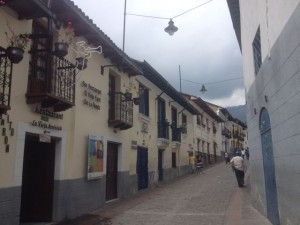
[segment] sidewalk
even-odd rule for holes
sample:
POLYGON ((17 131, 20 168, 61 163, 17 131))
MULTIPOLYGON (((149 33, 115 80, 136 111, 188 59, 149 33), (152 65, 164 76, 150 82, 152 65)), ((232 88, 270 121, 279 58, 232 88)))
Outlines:
POLYGON ((229 165, 222 163, 204 170, 204 174, 193 174, 184 176, 154 188, 142 191, 130 198, 125 200, 117 200, 106 205, 90 213, 69 221, 59 223, 56 225, 103 225, 126 224, 130 225, 141 224, 146 225, 151 224, 170 225, 182 224, 189 225, 218 225, 252 225, 256 224, 263 225, 272 225, 269 221, 251 206, 250 185, 248 181, 250 174, 246 173, 246 184, 244 188, 238 188, 233 174, 229 165))

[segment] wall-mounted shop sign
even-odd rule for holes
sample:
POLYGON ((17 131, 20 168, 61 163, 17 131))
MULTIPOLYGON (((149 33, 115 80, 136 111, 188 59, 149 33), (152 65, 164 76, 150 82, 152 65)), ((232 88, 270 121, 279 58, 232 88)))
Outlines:
POLYGON ((41 114, 43 116, 48 116, 53 118, 62 119, 63 119, 63 114, 59 114, 59 113, 52 112, 46 109, 41 109, 37 107, 35 107, 34 110, 34 112, 41 114))
POLYGON ((57 125, 52 125, 54 124, 47 123, 43 121, 39 121, 33 120, 32 125, 33 126, 39 127, 45 129, 59 130, 58 131, 62 130, 62 127, 57 125))
POLYGON ((83 94, 84 98, 83 100, 83 104, 90 107, 95 109, 100 110, 101 94, 102 94, 101 90, 100 90, 96 88, 90 84, 85 82, 86 81, 82 81, 81 84, 81 85, 84 89, 83 94))

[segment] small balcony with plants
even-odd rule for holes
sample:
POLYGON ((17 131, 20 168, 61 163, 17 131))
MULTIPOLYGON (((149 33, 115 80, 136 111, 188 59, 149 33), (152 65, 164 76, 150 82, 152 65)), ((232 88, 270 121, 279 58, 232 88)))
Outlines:
POLYGON ((41 50, 35 50, 33 49, 30 51, 31 57, 29 75, 28 82, 28 86, 26 96, 28 104, 41 103, 41 107, 44 108, 52 107, 55 112, 67 110, 75 105, 75 75, 76 69, 74 65, 66 59, 56 56, 53 52, 49 52, 47 49, 41 50))
POLYGON ((115 128, 119 128, 121 130, 126 130, 132 127, 133 125, 133 103, 132 96, 126 95, 126 93, 118 92, 114 92, 109 94, 109 113, 108 126, 115 128))
POLYGON ((223 135, 227 138, 232 138, 232 136, 231 132, 228 128, 224 127, 222 130, 222 135, 223 135))
MULTIPOLYGON (((30 36, 32 40, 31 48, 29 52, 30 56, 28 81, 26 97, 27 101, 27 104, 31 104, 40 103, 42 108, 47 108, 52 107, 55 112, 67 110, 75 105, 76 68, 79 71, 84 69, 87 66, 85 65, 80 68, 77 61, 71 63, 68 59, 64 58, 67 52, 65 49, 57 49, 57 45, 52 51, 53 35, 48 33, 47 28, 42 25, 39 20, 33 20, 32 33, 30 36)), ((70 44, 74 35, 74 31, 69 22, 67 28, 61 32, 65 33, 64 38, 69 41, 68 44, 70 44)))

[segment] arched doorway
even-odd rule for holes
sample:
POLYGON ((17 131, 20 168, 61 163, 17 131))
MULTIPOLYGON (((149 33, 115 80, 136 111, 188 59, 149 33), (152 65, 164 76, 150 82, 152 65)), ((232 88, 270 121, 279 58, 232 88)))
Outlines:
POLYGON ((264 171, 265 189, 266 194, 267 214, 267 218, 271 221, 273 225, 279 225, 280 223, 278 210, 277 193, 275 170, 273 151, 272 140, 271 127, 269 115, 267 110, 263 107, 260 114, 260 124, 261 142, 262 146, 263 166, 264 171))

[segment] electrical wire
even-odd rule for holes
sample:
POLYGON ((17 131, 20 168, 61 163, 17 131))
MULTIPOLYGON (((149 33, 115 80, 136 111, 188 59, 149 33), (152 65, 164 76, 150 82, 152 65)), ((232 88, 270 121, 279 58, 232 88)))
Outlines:
POLYGON ((202 5, 199 5, 191 9, 186 11, 171 18, 172 19, 173 19, 187 13, 193 10, 206 4, 212 1, 213 0, 210 0, 206 2, 201 4, 202 5))
POLYGON ((202 84, 206 85, 225 82, 236 80, 241 79, 244 77, 242 76, 240 77, 238 77, 224 80, 212 82, 206 83, 200 83, 188 80, 182 79, 180 80, 184 81, 197 84, 202 84))
POLYGON ((192 8, 193 9, 188 10, 173 17, 169 18, 165 17, 161 17, 155 16, 145 15, 130 13, 126 13, 126 15, 137 16, 141 17, 145 17, 157 19, 173 19, 185 14, 202 6, 214 0, 208 0, 208 1, 197 6, 192 8))

